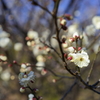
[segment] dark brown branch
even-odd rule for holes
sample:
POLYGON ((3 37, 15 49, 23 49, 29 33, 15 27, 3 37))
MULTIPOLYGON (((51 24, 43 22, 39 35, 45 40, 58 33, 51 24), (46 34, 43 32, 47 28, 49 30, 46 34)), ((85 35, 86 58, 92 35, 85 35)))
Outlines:
POLYGON ((60 100, 64 100, 67 95, 69 94, 76 84, 76 80, 69 89, 68 89, 60 100))

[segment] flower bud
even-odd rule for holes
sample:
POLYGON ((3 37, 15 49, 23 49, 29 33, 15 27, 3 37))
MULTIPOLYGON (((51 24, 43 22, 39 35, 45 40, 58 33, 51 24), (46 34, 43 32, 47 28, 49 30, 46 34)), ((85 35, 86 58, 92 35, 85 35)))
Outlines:
POLYGON ((78 33, 76 31, 73 35, 73 38, 78 39, 80 37, 78 33))
POLYGON ((62 43, 62 47, 65 48, 69 47, 68 46, 68 44, 66 43, 62 43))
POLYGON ((25 92, 25 88, 23 87, 21 87, 20 90, 21 93, 25 92))
POLYGON ((18 63, 14 60, 13 63, 16 64, 18 63))
POLYGON ((68 57, 67 60, 72 60, 72 57, 68 57))
POLYGON ((65 14, 64 17, 65 18, 68 20, 72 20, 73 18, 74 17, 68 14, 65 14))
POLYGON ((63 26, 65 26, 67 22, 66 21, 65 19, 61 19, 60 24, 63 26))
POLYGON ((65 53, 64 56, 66 59, 68 55, 65 53))
POLYGON ((70 42, 74 42, 76 40, 74 38, 70 38, 69 41, 70 42))
POLYGON ((24 78, 27 78, 27 75, 25 73, 24 78))
POLYGON ((67 26, 62 25, 62 27, 60 27, 64 30, 67 30, 68 29, 67 26))
POLYGON ((83 48, 80 47, 78 47, 78 51, 79 51, 83 48))

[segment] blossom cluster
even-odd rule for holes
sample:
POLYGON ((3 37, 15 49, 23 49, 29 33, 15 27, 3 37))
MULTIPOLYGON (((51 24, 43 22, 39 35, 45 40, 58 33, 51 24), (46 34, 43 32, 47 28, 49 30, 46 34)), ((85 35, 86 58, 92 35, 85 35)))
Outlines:
POLYGON ((76 31, 73 35, 73 37, 69 38, 69 42, 67 41, 66 36, 63 36, 62 39, 62 47, 65 53, 65 58, 71 62, 72 62, 77 66, 81 68, 86 67, 88 66, 90 62, 89 57, 89 56, 86 51, 81 47, 83 46, 79 46, 78 42, 81 41, 82 41, 82 39, 78 33, 76 31))

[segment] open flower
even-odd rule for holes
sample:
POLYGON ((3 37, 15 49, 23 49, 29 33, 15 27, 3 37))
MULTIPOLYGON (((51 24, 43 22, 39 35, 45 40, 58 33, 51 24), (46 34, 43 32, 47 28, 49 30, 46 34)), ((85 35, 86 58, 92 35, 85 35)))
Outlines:
POLYGON ((84 51, 82 49, 81 53, 75 53, 77 54, 73 53, 70 53, 69 56, 72 57, 71 61, 75 63, 78 67, 83 68, 83 67, 87 67, 90 62, 88 54, 84 51))
POLYGON ((30 82, 34 82, 35 78, 34 72, 32 71, 30 71, 29 74, 24 73, 20 73, 19 76, 19 82, 22 86, 27 87, 27 86, 30 82))

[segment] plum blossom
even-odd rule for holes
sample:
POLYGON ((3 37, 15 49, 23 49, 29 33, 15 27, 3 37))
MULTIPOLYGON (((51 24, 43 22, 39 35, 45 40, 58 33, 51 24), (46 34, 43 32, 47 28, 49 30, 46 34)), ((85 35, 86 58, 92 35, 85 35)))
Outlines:
POLYGON ((71 62, 74 62, 74 64, 81 68, 86 67, 87 67, 90 62, 88 54, 84 51, 82 49, 81 53, 69 53, 69 55, 67 56, 72 57, 71 62))
POLYGON ((34 72, 32 71, 31 70, 28 74, 24 73, 20 73, 19 76, 19 82, 22 86, 27 87, 27 86, 30 82, 34 82, 35 78, 34 72))
POLYGON ((92 20, 92 22, 94 25, 96 29, 100 29, 100 16, 94 16, 92 20))

